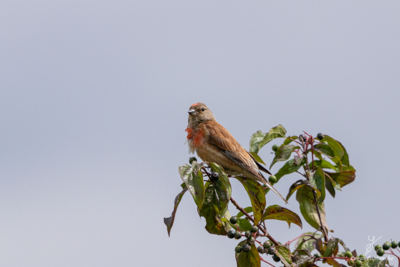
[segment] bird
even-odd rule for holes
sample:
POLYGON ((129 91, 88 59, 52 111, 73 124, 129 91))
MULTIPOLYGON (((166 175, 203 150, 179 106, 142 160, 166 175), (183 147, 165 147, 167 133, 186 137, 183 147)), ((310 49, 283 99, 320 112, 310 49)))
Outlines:
POLYGON ((216 120, 211 110, 204 104, 199 102, 190 106, 189 110, 188 125, 185 131, 187 132, 187 140, 189 147, 189 151, 192 153, 196 152, 201 159, 206 162, 213 162, 223 167, 225 172, 230 175, 242 175, 249 179, 263 183, 272 191, 288 203, 284 197, 266 180, 261 171, 271 174, 265 167, 255 160, 253 156, 241 146, 233 136, 220 124, 216 120))

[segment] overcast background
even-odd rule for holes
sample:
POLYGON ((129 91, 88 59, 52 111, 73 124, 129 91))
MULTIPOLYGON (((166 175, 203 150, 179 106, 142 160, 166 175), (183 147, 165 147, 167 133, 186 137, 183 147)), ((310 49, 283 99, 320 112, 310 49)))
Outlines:
MULTIPOLYGON (((41 266, 235 266, 234 249, 237 242, 221 236, 210 235, 204 230, 205 220, 198 217, 195 204, 188 193, 183 198, 169 239, 162 217, 170 217, 174 199, 181 189, 178 167, 189 160, 186 142, 187 109, 195 102, 204 102, 210 107, 219 122, 227 128, 244 147, 248 148, 249 138, 257 130, 266 131, 281 123, 291 135, 307 132, 314 135, 321 131, 339 140, 346 146, 352 164, 357 170, 357 179, 334 198, 326 196, 327 225, 353 249, 364 254, 369 236, 383 237, 378 243, 392 239, 400 241, 399 220, 399 148, 400 24, 400 1, 344 1, 1 1, 0 15, 0 266, 41 266)), ((269 221, 268 230, 278 241, 285 242, 313 229, 305 224, 304 229, 279 221, 269 221)), ((232 181, 234 198, 244 206, 250 205, 247 196, 237 181, 232 181)), ((283 195, 299 176, 290 174, 275 186, 283 195)), ((271 146, 279 141, 268 144, 259 154, 268 164, 272 161, 271 146)), ((284 203, 274 195, 268 194, 268 205, 284 203)), ((300 212, 294 196, 285 207, 300 212)), ((278 164, 271 169, 275 173, 280 168, 278 164)))

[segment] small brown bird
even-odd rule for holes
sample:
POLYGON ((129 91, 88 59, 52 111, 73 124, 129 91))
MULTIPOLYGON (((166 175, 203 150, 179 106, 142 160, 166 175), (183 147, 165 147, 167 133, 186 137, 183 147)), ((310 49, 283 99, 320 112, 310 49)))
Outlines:
POLYGON ((283 199, 287 203, 280 193, 265 179, 260 170, 265 172, 271 174, 268 170, 255 160, 252 155, 245 150, 225 128, 216 121, 214 116, 210 109, 203 103, 196 103, 190 106, 189 111, 188 125, 186 130, 188 134, 187 136, 190 152, 194 153, 196 151, 198 156, 204 161, 217 163, 222 166, 227 174, 236 175, 241 174, 250 179, 264 183, 275 193, 283 199))

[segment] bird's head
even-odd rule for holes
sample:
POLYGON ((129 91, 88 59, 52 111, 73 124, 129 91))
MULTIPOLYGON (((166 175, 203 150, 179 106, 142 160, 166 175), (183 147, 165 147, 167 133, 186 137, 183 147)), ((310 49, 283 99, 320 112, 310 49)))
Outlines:
POLYGON ((194 127, 201 123, 212 120, 216 120, 212 112, 211 111, 205 104, 201 103, 196 103, 192 105, 191 105, 188 112, 189 113, 188 124, 189 127, 194 127))

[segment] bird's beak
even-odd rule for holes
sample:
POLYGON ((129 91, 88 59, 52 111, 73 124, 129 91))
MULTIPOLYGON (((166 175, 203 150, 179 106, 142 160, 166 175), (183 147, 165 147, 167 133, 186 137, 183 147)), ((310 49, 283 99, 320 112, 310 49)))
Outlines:
POLYGON ((191 109, 188 111, 189 115, 192 115, 196 113, 197 112, 193 109, 191 109))

